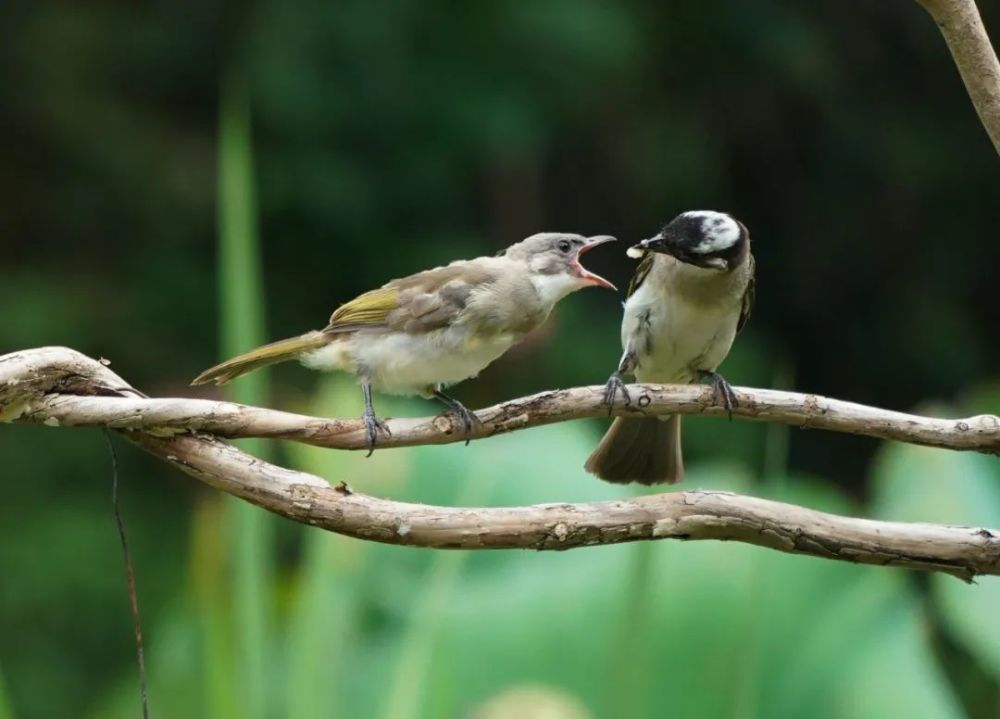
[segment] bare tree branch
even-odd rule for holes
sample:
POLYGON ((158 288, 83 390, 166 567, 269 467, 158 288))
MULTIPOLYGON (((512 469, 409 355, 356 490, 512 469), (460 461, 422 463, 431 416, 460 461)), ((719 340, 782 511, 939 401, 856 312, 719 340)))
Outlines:
MULTIPOLYGON (((128 428, 123 437, 207 484, 293 520, 362 539, 389 543, 441 548, 504 548, 559 549, 651 539, 701 539, 734 540, 784 551, 846 561, 940 571, 968 580, 978 575, 1000 574, 1000 532, 977 528, 884 522, 839 516, 782 503, 713 491, 686 491, 605 502, 501 508, 452 508, 417 505, 370 497, 312 475, 281 468, 248 455, 210 435, 186 431, 214 428, 236 436, 279 436, 328 445, 339 435, 346 446, 361 446, 355 421, 326 420, 203 400, 154 400, 124 397, 137 392, 100 363, 66 348, 45 348, 0 356, 0 419, 59 425, 67 423, 128 428), (187 432, 174 437, 164 426, 187 432)), ((763 420, 823 421, 825 403, 835 403, 837 421, 822 426, 832 429, 847 427, 859 411, 885 413, 873 422, 872 437, 898 433, 925 443, 954 442, 956 447, 996 450, 998 419, 971 418, 961 430, 955 421, 933 420, 790 393, 772 393, 762 400, 761 390, 743 390, 740 398, 754 403, 745 416, 763 420), (970 444, 969 433, 981 437, 970 444)), ((487 426, 502 431, 598 413, 595 387, 538 395, 491 408, 487 426), (572 403, 587 400, 582 410, 572 403)), ((643 411, 705 411, 704 391, 675 396, 680 388, 641 387, 650 399, 643 411)), ((413 421, 403 443, 453 441, 457 430, 441 418, 413 421)), ((394 427, 403 434, 407 426, 398 420, 394 427)))
POLYGON ((978 115, 996 150, 1000 154, 1000 65, 981 19, 975 0, 917 0, 933 18, 943 35, 978 115))
POLYGON ((137 433, 128 435, 134 443, 206 483, 296 521, 367 540, 425 547, 477 549, 519 548, 549 550, 650 539, 707 539, 740 541, 783 551, 846 561, 940 571, 968 580, 979 574, 1000 574, 1000 534, 983 529, 874 521, 839 516, 772 501, 713 491, 685 491, 613 501, 573 504, 554 504, 504 508, 447 508, 397 502, 358 494, 343 484, 333 488, 321 478, 267 464, 215 439, 204 437, 159 438, 137 433))
MULTIPOLYGON (((73 387, 59 388, 86 372, 93 361, 70 350, 49 348, 17 354, 28 359, 34 380, 42 390, 17 409, 17 420, 23 422, 140 430, 197 430, 228 438, 262 437, 288 439, 335 449, 365 449, 365 430, 360 420, 326 419, 220 401, 178 398, 160 399, 115 396, 116 392, 101 393, 108 396, 81 396, 73 387)), ((1000 418, 990 414, 960 419, 937 419, 886 410, 809 394, 737 387, 739 406, 733 409, 733 416, 757 421, 778 422, 804 428, 830 430, 943 448, 1000 454, 1000 418)), ((483 423, 473 429, 475 439, 531 427, 583 418, 609 416, 602 399, 605 388, 595 386, 548 391, 476 411, 483 423)), ((726 410, 713 402, 711 387, 692 385, 631 385, 632 405, 615 407, 613 415, 693 414, 722 417, 726 410)), ((380 448, 464 442, 464 429, 455 416, 444 414, 428 418, 388 420, 392 436, 379 438, 380 448)), ((101 366, 103 387, 127 387, 126 382, 101 366)), ((3 405, 4 358, 0 356, 0 413, 3 405)))

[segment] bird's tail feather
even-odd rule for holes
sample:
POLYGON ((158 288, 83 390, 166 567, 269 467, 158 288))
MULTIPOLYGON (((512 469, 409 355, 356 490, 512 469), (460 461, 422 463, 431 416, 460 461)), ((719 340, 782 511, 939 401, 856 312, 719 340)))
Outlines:
POLYGON ((300 336, 274 342, 257 348, 206 370, 192 381, 192 385, 212 383, 223 385, 235 378, 262 367, 296 358, 311 350, 319 348, 329 343, 331 337, 319 331, 313 331, 300 336))
POLYGON ((606 481, 625 484, 633 481, 646 485, 666 483, 671 484, 681 481, 684 475, 681 445, 680 415, 673 415, 667 418, 616 418, 598 446, 588 459, 585 465, 587 471, 606 481))

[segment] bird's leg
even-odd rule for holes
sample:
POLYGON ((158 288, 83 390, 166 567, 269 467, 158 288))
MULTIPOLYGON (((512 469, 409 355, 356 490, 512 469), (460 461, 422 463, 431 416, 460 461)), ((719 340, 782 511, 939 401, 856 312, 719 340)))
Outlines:
POLYGON ((722 375, 714 371, 708 370, 699 370, 698 372, 701 378, 710 380, 713 390, 713 398, 716 403, 721 405, 726 409, 730 422, 732 419, 732 410, 738 407, 739 403, 735 393, 732 387, 722 375))
POLYGON ((378 418, 374 409, 372 397, 372 387, 370 382, 366 380, 362 380, 361 385, 363 393, 364 405, 364 412, 362 417, 366 430, 366 442, 368 450, 366 457, 370 457, 374 451, 378 432, 381 431, 387 436, 391 436, 391 432, 386 423, 378 418))
POLYGON ((636 354, 631 350, 626 350, 616 370, 612 374, 606 384, 603 402, 608 408, 608 414, 611 414, 617 394, 621 392, 627 408, 631 403, 631 397, 621 376, 626 373, 633 373, 636 367, 636 354))
POLYGON ((437 399, 446 405, 456 416, 462 420, 465 433, 465 443, 467 447, 472 438, 474 424, 482 424, 482 422, 475 413, 467 408, 458 400, 445 394, 439 390, 434 390, 432 394, 437 399))
POLYGON ((613 410, 616 397, 619 392, 622 394, 626 407, 631 404, 631 397, 622 378, 622 373, 616 369, 606 383, 603 402, 607 406, 609 416, 613 410))

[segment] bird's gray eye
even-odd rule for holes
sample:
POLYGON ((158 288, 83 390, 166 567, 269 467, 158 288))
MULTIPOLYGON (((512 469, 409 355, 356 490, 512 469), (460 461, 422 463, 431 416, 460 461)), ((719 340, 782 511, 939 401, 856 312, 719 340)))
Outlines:
POLYGON ((571 250, 571 243, 567 240, 561 240, 557 245, 560 252, 567 253, 571 250))

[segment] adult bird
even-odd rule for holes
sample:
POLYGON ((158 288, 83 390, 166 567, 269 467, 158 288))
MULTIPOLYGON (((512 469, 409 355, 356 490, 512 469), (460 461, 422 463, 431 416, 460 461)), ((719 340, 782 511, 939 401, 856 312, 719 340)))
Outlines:
MULTIPOLYGON (((605 397, 610 409, 620 391, 628 405, 631 400, 621 376, 630 373, 640 382, 685 384, 704 379, 711 380, 717 400, 731 413, 738 401, 730 385, 716 370, 728 354, 735 336, 749 319, 754 295, 754 263, 747 228, 729 213, 713 211, 686 211, 667 223, 658 234, 628 249, 629 256, 642 259, 629 287, 621 331, 624 354, 608 382, 605 397)), ((617 417, 585 465, 587 471, 606 481, 618 483, 638 482, 642 484, 677 483, 683 478, 680 415, 665 417, 617 417)))
POLYGON ((581 255, 615 238, 608 236, 587 237, 566 233, 539 233, 518 242, 497 255, 463 260, 391 281, 340 306, 323 329, 262 346, 209 369, 195 378, 192 384, 225 383, 257 368, 292 359, 316 370, 339 370, 355 374, 362 388, 368 451, 373 452, 379 430, 388 436, 389 429, 374 411, 372 391, 433 397, 447 405, 463 422, 467 444, 477 417, 460 402, 444 393, 442 389, 476 375, 544 321, 560 299, 586 286, 614 287, 611 283, 581 266, 581 255))

